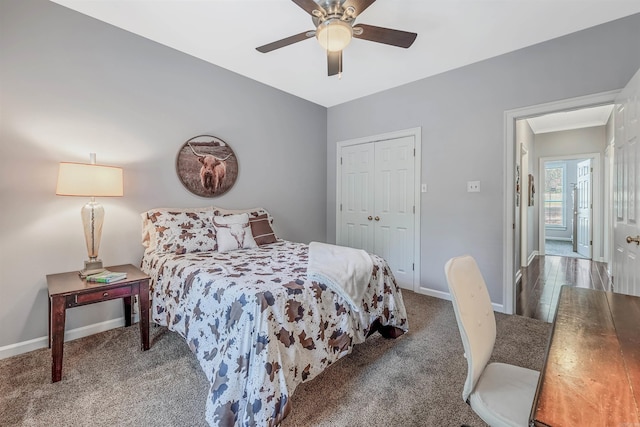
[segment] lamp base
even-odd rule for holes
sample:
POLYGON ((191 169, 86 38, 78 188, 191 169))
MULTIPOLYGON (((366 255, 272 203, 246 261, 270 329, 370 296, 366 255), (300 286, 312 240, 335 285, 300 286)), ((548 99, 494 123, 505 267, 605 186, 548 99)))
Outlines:
POLYGON ((81 278, 85 278, 90 275, 100 273, 104 271, 103 265, 101 260, 97 260, 93 261, 84 261, 85 266, 84 269, 79 272, 81 278))

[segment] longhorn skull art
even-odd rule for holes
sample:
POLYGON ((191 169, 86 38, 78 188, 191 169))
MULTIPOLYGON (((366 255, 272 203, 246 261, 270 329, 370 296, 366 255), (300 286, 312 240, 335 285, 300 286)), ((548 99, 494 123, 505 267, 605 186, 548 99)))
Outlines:
POLYGON ((236 249, 241 249, 245 247, 246 232, 248 224, 236 223, 232 223, 228 224, 217 222, 214 216, 213 221, 214 225, 217 229, 222 228, 227 229, 229 234, 235 241, 237 245, 236 249))

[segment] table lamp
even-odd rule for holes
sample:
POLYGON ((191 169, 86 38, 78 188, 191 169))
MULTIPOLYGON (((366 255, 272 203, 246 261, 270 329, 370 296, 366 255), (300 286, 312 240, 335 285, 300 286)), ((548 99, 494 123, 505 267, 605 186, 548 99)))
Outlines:
POLYGON ((56 192, 57 195, 90 197, 90 201, 82 207, 81 212, 89 261, 85 261, 84 269, 79 273, 83 277, 103 271, 102 261, 98 259, 98 255, 104 218, 104 207, 94 199, 98 197, 114 197, 123 196, 123 170, 119 167, 97 165, 95 153, 90 153, 90 164, 61 162, 59 168, 56 192))

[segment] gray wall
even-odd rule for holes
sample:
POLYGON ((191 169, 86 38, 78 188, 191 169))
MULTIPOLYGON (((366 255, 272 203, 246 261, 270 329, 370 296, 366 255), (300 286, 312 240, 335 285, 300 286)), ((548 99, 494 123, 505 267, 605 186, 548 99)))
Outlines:
POLYGON ((539 159, 543 157, 551 157, 590 153, 600 153, 604 156, 604 150, 606 147, 606 125, 585 128, 555 132, 543 133, 535 135, 536 157, 536 169, 539 165, 539 159))
MULTIPOLYGON (((106 212, 100 257, 108 264, 140 263, 141 255, 139 213, 154 207, 167 206, 176 207, 216 205, 228 208, 262 206, 273 212, 277 234, 286 239, 305 242, 324 239, 326 232, 326 164, 318 159, 326 158, 326 109, 44 0, 0 1, 0 50, 1 54, 0 193, 0 347, 48 335, 46 274, 80 269, 87 256, 79 212, 86 199, 54 196, 59 161, 88 162, 90 152, 97 153, 98 162, 124 167, 125 197, 101 200, 106 212), (189 137, 207 133, 220 137, 231 145, 239 160, 239 178, 229 193, 214 199, 201 198, 188 192, 180 183, 174 169, 178 149, 189 137)), ((68 310, 67 330, 123 316, 120 300, 68 310)))
POLYGON ((640 67, 640 13, 632 16, 494 58, 330 108, 328 112, 327 169, 327 240, 335 241, 336 143, 340 141, 420 126, 422 130, 422 181, 428 183, 429 193, 422 193, 421 208, 421 285, 436 291, 448 292, 442 268, 450 257, 466 253, 475 256, 487 282, 492 300, 500 305, 503 301, 503 250, 504 111, 513 109, 622 88, 640 67), (465 192, 468 180, 480 180, 482 192, 478 195, 465 192))

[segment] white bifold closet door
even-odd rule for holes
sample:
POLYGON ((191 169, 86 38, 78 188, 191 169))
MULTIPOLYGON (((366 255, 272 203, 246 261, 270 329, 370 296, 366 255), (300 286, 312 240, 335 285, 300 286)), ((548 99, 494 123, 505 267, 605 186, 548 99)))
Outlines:
POLYGON ((415 142, 413 137, 402 137, 393 139, 346 146, 341 149, 341 188, 340 213, 340 240, 337 244, 362 249, 383 257, 389 264, 400 286, 413 289, 414 247, 415 184, 414 169, 415 142))

